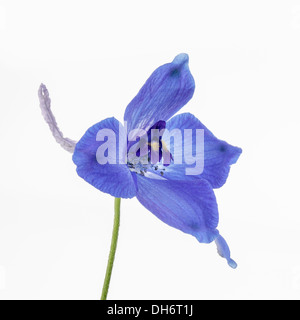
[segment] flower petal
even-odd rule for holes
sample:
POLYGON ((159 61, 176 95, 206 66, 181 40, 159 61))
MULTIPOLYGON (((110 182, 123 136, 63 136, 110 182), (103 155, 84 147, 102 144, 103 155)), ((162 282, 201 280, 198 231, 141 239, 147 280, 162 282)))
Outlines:
POLYGON ((126 198, 133 198, 136 194, 136 186, 132 175, 123 158, 125 156, 127 148, 127 136, 124 128, 120 122, 114 118, 108 118, 98 123, 90 128, 76 145, 73 157, 73 161, 77 166, 77 174, 96 188, 103 192, 108 193, 115 197, 126 198), (99 141, 99 133, 101 129, 108 130, 113 134, 115 134, 115 142, 113 139, 110 144, 109 139, 103 141, 99 141), (98 152, 100 146, 104 147, 105 142, 110 149, 116 152, 111 153, 107 152, 107 158, 109 162, 105 164, 99 164, 105 162, 105 157, 98 152))
POLYGON ((190 72, 188 65, 189 58, 187 54, 179 54, 172 62, 164 65, 155 70, 134 99, 128 105, 123 119, 128 122, 128 128, 129 132, 134 129, 142 129, 147 130, 156 123, 161 120, 165 121, 172 117, 177 112, 192 98, 194 92, 195 86, 194 80, 190 72))
POLYGON ((137 175, 137 198, 141 203, 145 207, 161 220, 170 226, 192 235, 196 237, 200 243, 211 243, 218 235, 217 227, 219 219, 217 203, 213 190, 207 181, 199 179, 192 181, 174 181, 151 179, 137 175))
POLYGON ((231 255, 230 250, 227 243, 224 238, 220 235, 215 240, 217 247, 217 248, 219 255, 227 260, 228 264, 231 268, 236 269, 237 267, 237 263, 229 256, 231 255))
POLYGON ((169 166, 165 173, 164 177, 168 179, 177 180, 193 180, 199 178, 207 180, 211 184, 213 188, 220 188, 226 181, 230 170, 230 166, 236 162, 243 151, 239 148, 231 145, 224 141, 217 139, 196 117, 189 113, 185 113, 176 116, 167 122, 166 129, 170 132, 174 129, 180 129, 182 138, 181 141, 175 139, 171 141, 170 150, 174 158, 182 156, 182 164, 173 164, 169 166), (199 175, 186 175, 186 168, 193 167, 185 164, 183 156, 184 154, 184 150, 190 143, 194 154, 196 148, 196 129, 204 129, 204 167, 203 172, 199 175), (184 129, 193 129, 192 139, 188 141, 184 141, 184 129))

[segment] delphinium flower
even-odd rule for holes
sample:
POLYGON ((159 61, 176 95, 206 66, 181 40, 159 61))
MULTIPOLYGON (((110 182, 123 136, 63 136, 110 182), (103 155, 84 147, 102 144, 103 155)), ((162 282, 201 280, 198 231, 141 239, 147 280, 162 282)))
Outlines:
POLYGON ((127 106, 124 116, 124 125, 114 118, 108 118, 99 122, 88 129, 79 142, 64 137, 58 128, 51 110, 49 94, 45 86, 41 85, 39 92, 40 103, 44 116, 57 141, 65 149, 73 154, 73 161, 77 167, 77 172, 80 177, 99 190, 115 197, 115 220, 112 244, 102 297, 104 300, 107 294, 117 242, 120 214, 120 199, 137 197, 140 203, 162 221, 171 226, 193 236, 201 243, 216 243, 218 253, 227 260, 230 267, 236 268, 237 264, 231 257, 228 245, 217 229, 219 221, 218 206, 213 189, 221 187, 226 181, 231 167, 238 159, 242 150, 216 138, 196 117, 189 113, 185 113, 174 116, 194 95, 195 83, 188 66, 189 58, 187 54, 179 54, 172 62, 164 65, 155 70, 132 101, 127 106))

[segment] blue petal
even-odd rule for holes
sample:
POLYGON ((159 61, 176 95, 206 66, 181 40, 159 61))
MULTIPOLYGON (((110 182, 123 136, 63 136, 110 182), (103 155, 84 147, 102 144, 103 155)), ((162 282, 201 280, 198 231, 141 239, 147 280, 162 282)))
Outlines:
POLYGON ((227 260, 229 266, 236 270, 237 267, 237 263, 233 260, 231 259, 230 254, 231 256, 230 250, 227 243, 224 238, 220 235, 215 240, 217 247, 217 248, 219 255, 227 260))
POLYGON ((199 179, 194 181, 174 181, 150 179, 137 174, 137 199, 150 211, 158 218, 170 226, 192 235, 196 237, 200 243, 211 243, 218 235, 217 227, 219 219, 217 203, 214 193, 210 185, 207 181, 199 179))
POLYGON ((171 140, 170 150, 174 157, 178 156, 180 154, 184 155, 183 149, 188 146, 184 144, 184 129, 193 129, 193 139, 188 141, 188 144, 192 144, 193 152, 195 152, 196 144, 196 129, 204 129, 204 169, 202 173, 196 176, 190 175, 186 175, 186 168, 191 167, 184 163, 184 157, 182 157, 182 164, 173 164, 169 166, 165 173, 165 177, 168 179, 177 180, 194 180, 198 178, 207 180, 213 188, 220 188, 226 181, 230 170, 230 166, 236 162, 243 151, 239 148, 231 145, 224 141, 217 139, 196 117, 189 113, 185 113, 176 116, 167 122, 166 128, 169 132, 175 129, 180 129, 182 136, 182 141, 171 140))
POLYGON ((180 54, 170 63, 164 65, 155 70, 136 96, 127 107, 125 112, 124 119, 128 124, 128 128, 129 132, 134 129, 142 129, 147 130, 156 123, 161 120, 166 121, 182 108, 192 97, 194 92, 195 86, 194 80, 190 72, 188 65, 189 58, 187 54, 180 54))
POLYGON ((133 198, 136 194, 136 185, 129 169, 126 164, 118 164, 121 163, 125 163, 124 156, 127 150, 127 136, 124 128, 116 118, 109 118, 98 123, 90 128, 76 145, 73 160, 77 167, 77 171, 78 175, 96 188, 115 197, 122 198, 133 198), (116 145, 115 159, 110 159, 117 164, 108 163, 104 164, 100 164, 97 159, 97 149, 107 141, 97 141, 97 134, 102 129, 110 129, 115 133, 117 146, 116 145), (122 156, 119 156, 119 149, 122 156))

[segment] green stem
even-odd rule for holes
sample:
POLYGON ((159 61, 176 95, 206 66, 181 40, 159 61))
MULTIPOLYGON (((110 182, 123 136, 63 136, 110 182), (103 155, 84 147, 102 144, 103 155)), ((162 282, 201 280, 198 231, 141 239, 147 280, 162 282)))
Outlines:
POLYGON ((112 236, 111 245, 108 261, 106 273, 104 282, 102 292, 101 300, 106 300, 109 288, 112 272, 115 256, 116 251, 119 232, 120 222, 120 207, 121 199, 119 198, 115 198, 115 208, 114 223, 112 236))

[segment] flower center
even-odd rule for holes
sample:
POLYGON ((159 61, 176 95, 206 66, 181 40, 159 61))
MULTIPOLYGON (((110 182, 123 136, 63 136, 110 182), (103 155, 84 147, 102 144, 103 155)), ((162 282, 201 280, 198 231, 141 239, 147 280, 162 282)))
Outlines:
POLYGON ((144 176, 145 176, 150 169, 153 173, 163 176, 167 168, 173 160, 173 158, 167 147, 166 143, 162 139, 163 131, 164 133, 166 123, 163 121, 159 121, 153 126, 149 130, 146 135, 144 135, 136 145, 136 147, 132 153, 128 154, 128 160, 127 164, 130 170, 131 171, 144 176))
MULTIPOLYGON (((151 170, 153 172, 162 176, 163 176, 166 170, 167 170, 167 166, 162 163, 162 161, 155 164, 151 163, 151 154, 150 156, 146 155, 148 156, 141 157, 137 157, 127 162, 127 164, 130 170, 131 171, 141 175, 144 176, 148 173, 147 172, 151 170)), ((152 151, 148 152, 151 153, 151 152, 152 151)))

